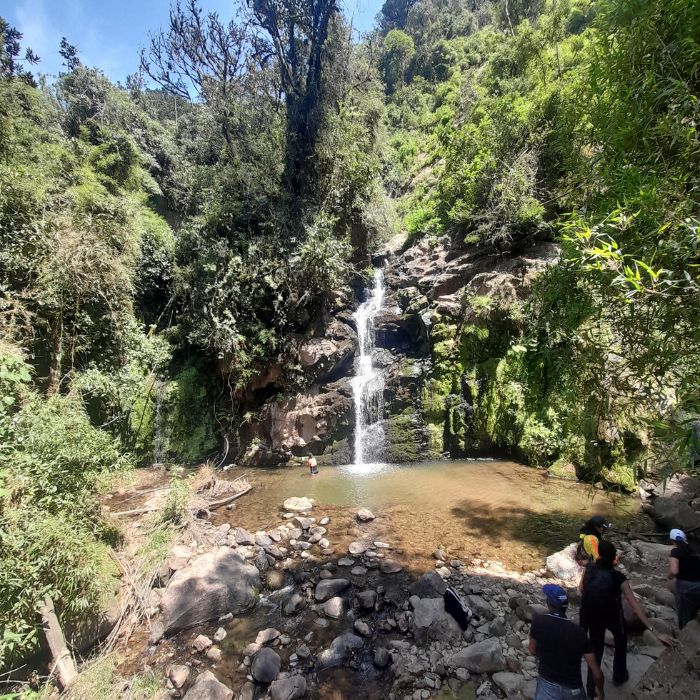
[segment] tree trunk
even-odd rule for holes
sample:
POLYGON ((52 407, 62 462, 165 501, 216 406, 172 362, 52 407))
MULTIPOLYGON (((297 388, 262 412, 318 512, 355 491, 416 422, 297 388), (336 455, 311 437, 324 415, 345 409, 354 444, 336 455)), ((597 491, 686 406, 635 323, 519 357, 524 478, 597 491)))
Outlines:
POLYGON ((61 626, 55 613, 53 601, 47 596, 39 610, 41 617, 42 629, 51 657, 50 677, 55 675, 62 691, 68 689, 74 682, 78 675, 71 654, 67 647, 61 626))

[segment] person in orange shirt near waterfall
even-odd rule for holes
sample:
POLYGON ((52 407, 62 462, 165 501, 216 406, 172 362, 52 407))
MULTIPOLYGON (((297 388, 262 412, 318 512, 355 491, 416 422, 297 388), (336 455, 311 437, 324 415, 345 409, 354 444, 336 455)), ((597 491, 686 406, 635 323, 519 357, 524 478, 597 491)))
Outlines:
POLYGON ((310 475, 315 475, 319 473, 318 471, 317 460, 312 454, 308 454, 307 465, 310 475))

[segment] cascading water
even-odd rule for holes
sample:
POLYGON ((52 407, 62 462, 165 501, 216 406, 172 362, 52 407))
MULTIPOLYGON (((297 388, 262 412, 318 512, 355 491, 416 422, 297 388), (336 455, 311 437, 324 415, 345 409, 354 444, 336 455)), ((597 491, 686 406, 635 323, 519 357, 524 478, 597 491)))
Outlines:
POLYGON ((163 460, 163 447, 162 424, 162 401, 164 390, 164 384, 161 380, 156 380, 155 403, 154 428, 154 464, 161 464, 163 460))
POLYGON ((351 381, 353 391, 355 411, 355 427, 354 462, 356 467, 365 466, 365 459, 371 454, 376 454, 383 441, 383 404, 384 376, 382 371, 373 365, 373 358, 375 347, 375 337, 374 320, 382 306, 384 291, 382 270, 377 268, 374 272, 374 282, 366 300, 358 308, 353 315, 355 320, 358 338, 358 349, 359 353, 356 363, 356 375, 351 381))

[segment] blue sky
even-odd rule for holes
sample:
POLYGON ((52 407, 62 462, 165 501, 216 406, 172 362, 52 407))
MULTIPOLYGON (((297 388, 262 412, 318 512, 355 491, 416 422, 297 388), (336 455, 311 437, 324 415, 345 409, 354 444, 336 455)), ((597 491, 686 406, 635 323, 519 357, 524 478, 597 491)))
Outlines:
MULTIPOLYGON (((64 36, 79 49, 81 59, 85 64, 101 68, 113 80, 123 82, 126 76, 137 69, 139 48, 145 45, 149 31, 155 31, 167 24, 170 0, 0 0, 0 14, 24 34, 23 46, 30 46, 42 59, 34 72, 55 75, 61 68, 61 60, 57 53, 60 40, 64 36)), ((372 26, 384 0, 344 0, 345 13, 353 18, 353 27, 360 31, 368 31, 372 26)), ((200 0, 203 7, 217 12, 224 18, 230 17, 232 0, 200 0)))

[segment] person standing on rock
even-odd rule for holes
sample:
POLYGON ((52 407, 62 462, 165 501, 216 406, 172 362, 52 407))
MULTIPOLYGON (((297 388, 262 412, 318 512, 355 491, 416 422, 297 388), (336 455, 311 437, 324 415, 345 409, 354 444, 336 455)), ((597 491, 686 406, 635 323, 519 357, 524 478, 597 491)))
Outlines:
POLYGON ((576 553, 576 560, 583 566, 590 562, 594 562, 598 560, 599 556, 599 544, 602 540, 605 532, 610 526, 604 517, 598 515, 591 518, 583 524, 579 532, 579 543, 576 553))
MULTIPOLYGON (((654 633, 648 617, 639 604, 626 576, 615 568, 617 553, 614 543, 603 540, 598 546, 599 557, 596 562, 588 565, 580 582, 581 602, 581 626, 587 631, 598 665, 602 665, 606 630, 610 631, 614 639, 613 685, 621 685, 629 679, 627 667, 627 632, 622 603, 623 595, 626 602, 636 616, 656 637, 665 646, 675 646, 675 640, 667 635, 654 633)), ((588 697, 593 697, 595 678, 589 671, 587 685, 588 697)))
POLYGON ((675 579, 675 593, 676 597, 679 629, 683 629, 687 623, 694 619, 700 610, 700 558, 691 548, 683 531, 679 529, 671 529, 670 538, 676 545, 671 551, 669 561, 669 578, 675 579))
POLYGON ((308 468, 311 475, 319 474, 318 470, 317 461, 315 457, 311 454, 308 455, 307 464, 308 468))
POLYGON ((597 698, 603 698, 603 676, 585 632, 577 625, 566 617, 568 598, 566 591, 556 584, 548 584, 543 587, 549 613, 534 615, 529 636, 529 654, 539 657, 539 672, 534 700, 582 700, 586 697, 581 674, 581 658, 584 658, 596 683, 598 693, 597 698))

